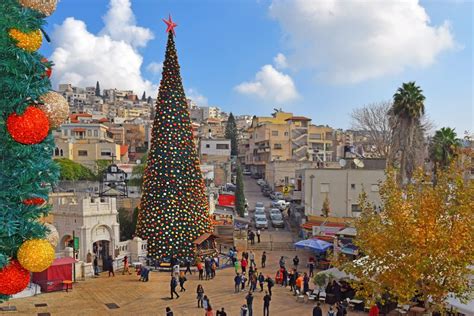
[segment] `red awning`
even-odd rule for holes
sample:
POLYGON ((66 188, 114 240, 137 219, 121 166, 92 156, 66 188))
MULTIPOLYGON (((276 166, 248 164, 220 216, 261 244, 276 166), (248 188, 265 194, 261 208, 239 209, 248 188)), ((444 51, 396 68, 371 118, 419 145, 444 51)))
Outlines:
POLYGON ((84 132, 87 130, 84 128, 73 128, 72 131, 75 132, 84 132))
POLYGON ((58 258, 53 261, 52 266, 56 266, 70 264, 74 263, 77 261, 73 258, 69 257, 66 257, 62 258, 58 258))

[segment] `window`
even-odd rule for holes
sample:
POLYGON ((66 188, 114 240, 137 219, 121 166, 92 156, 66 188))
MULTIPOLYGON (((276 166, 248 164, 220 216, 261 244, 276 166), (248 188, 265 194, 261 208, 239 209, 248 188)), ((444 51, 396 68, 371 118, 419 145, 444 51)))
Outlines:
POLYGON ((310 133, 309 138, 311 139, 315 139, 320 140, 321 138, 321 134, 319 133, 310 133))
POLYGON ((66 136, 69 134, 67 132, 69 131, 66 129, 63 130, 63 135, 66 136))
POLYGON ((279 132, 277 131, 272 131, 272 136, 278 136, 279 134, 279 132))
POLYGON ((356 184, 351 184, 351 189, 354 190, 356 189, 356 184))
POLYGON ((289 136, 289 133, 288 132, 284 132, 284 136, 289 136))
POLYGON ((229 144, 216 144, 216 149, 229 149, 229 144))
POLYGON ((361 210, 359 204, 352 204, 351 207, 351 211, 354 212, 361 212, 361 210))
POLYGON ((377 184, 372 184, 371 187, 371 191, 374 192, 379 192, 379 185, 377 184))
POLYGON ((98 137, 98 130, 94 130, 94 137, 98 137))
POLYGON ((210 144, 205 144, 206 149, 207 148, 210 148, 210 144))
POLYGON ((55 157, 56 156, 59 156, 60 153, 59 148, 56 148, 54 152, 55 157))
POLYGON ((112 154, 110 149, 102 149, 101 152, 101 156, 106 156, 110 157, 112 154))
POLYGON ((88 154, 87 150, 78 150, 78 156, 83 157, 87 157, 88 155, 88 154))
POLYGON ((60 156, 63 157, 64 155, 63 149, 60 149, 60 156))
POLYGON ((323 193, 329 193, 330 189, 330 184, 328 183, 322 183, 320 187, 320 192, 323 193))
POLYGON ((282 145, 280 144, 274 144, 274 149, 282 149, 282 145))
POLYGON ((213 131, 210 129, 208 129, 208 132, 211 133, 213 131))
POLYGON ((91 137, 92 133, 91 130, 87 130, 87 136, 90 137, 91 137))
POLYGON ((289 181, 289 177, 287 176, 285 176, 285 184, 288 185, 289 181))

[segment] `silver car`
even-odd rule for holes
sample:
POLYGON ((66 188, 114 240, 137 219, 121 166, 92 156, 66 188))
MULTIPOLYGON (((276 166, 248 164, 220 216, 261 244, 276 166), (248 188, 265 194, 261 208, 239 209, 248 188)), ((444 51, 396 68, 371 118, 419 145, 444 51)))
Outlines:
POLYGON ((262 217, 256 217, 255 220, 256 228, 268 228, 268 222, 266 218, 262 217))

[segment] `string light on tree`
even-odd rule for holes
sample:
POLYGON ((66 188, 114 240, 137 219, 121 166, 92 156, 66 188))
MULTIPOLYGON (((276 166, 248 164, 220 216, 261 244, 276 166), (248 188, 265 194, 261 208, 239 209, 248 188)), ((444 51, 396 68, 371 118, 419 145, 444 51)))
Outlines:
POLYGON ((209 217, 207 199, 198 157, 193 138, 192 128, 185 95, 180 73, 174 38, 176 24, 169 15, 169 20, 164 20, 167 26, 168 40, 162 76, 156 108, 156 113, 152 133, 153 137, 144 175, 143 190, 137 227, 137 235, 148 240, 148 255, 159 260, 168 260, 173 257, 177 259, 192 259, 194 255, 194 248, 193 241, 202 234, 211 231, 211 222, 209 217))

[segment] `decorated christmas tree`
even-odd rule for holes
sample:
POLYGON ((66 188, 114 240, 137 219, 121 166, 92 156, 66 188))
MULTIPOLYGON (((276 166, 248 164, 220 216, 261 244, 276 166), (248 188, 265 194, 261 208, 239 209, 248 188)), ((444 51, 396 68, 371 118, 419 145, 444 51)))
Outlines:
POLYGON ((167 261, 173 258, 179 260, 194 259, 194 248, 193 241, 203 234, 211 231, 211 224, 208 212, 208 205, 198 156, 193 137, 192 127, 181 77, 174 39, 174 29, 176 25, 170 18, 167 22, 168 41, 156 108, 156 113, 152 133, 151 149, 148 154, 147 164, 144 174, 141 203, 137 227, 137 236, 147 240, 148 256, 159 261, 167 261))
POLYGON ((58 178, 58 169, 52 159, 54 142, 50 129, 57 128, 68 115, 68 104, 62 96, 50 90, 51 64, 37 52, 43 42, 42 27, 45 22, 44 18, 52 13, 56 7, 56 0, 1 0, 0 5, 0 73, 0 124, 0 301, 23 290, 28 284, 31 272, 38 272, 47 269, 54 259, 54 248, 46 238, 49 230, 37 220, 48 213, 47 199, 52 185, 58 178))

